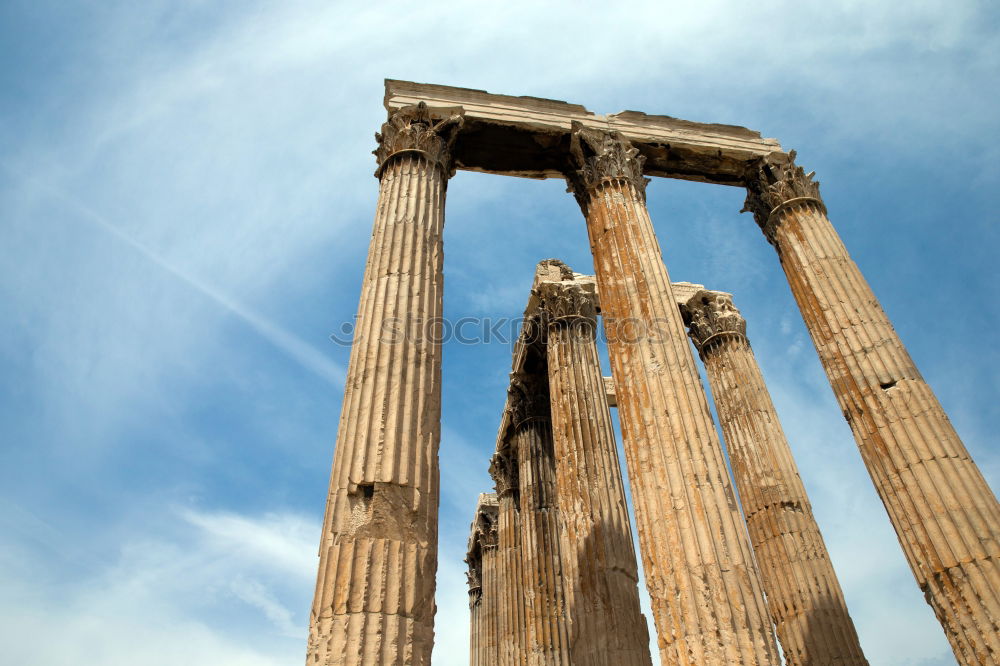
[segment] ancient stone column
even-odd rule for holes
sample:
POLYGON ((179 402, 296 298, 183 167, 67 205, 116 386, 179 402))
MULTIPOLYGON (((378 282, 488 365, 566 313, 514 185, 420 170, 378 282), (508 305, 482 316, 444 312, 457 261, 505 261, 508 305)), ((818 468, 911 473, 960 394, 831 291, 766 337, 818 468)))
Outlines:
POLYGON ((319 555, 320 561, 310 623, 307 664, 429 664, 432 649, 437 541, 441 344, 426 326, 442 315, 442 237, 446 183, 452 172, 449 147, 462 118, 434 121, 423 104, 394 112, 377 136, 380 190, 347 377, 319 555))
POLYGON ((760 583, 711 416, 646 206, 641 155, 618 134, 573 126, 572 151, 575 168, 567 177, 586 217, 610 355, 644 568, 663 664, 779 664, 779 658, 760 583))
POLYGON ((525 610, 527 663, 532 666, 570 666, 568 635, 560 544, 560 522, 558 506, 547 378, 545 367, 512 374, 508 403, 511 413, 510 421, 511 435, 518 453, 519 489, 521 508, 521 560, 525 610))
POLYGON ((555 281, 536 281, 535 289, 547 328, 547 359, 554 449, 561 525, 561 551, 569 632, 570 662, 575 666, 650 666, 649 636, 639 604, 637 566, 611 417, 595 339, 597 322, 593 282, 583 284, 573 281, 572 270, 554 259, 539 264, 539 273, 556 267, 555 281))
POLYGON ((881 306, 828 219, 816 182, 794 163, 794 152, 764 161, 748 175, 747 210, 751 211, 778 255, 833 390, 856 439, 864 461, 885 506, 917 582, 942 625, 960 664, 995 664, 1000 658, 1000 506, 931 390, 921 376, 881 306))
POLYGON ((700 290, 680 306, 691 337, 704 362, 768 602, 787 665, 808 666, 816 664, 867 665, 831 561, 772 402, 746 336, 746 322, 733 305, 730 293, 700 290))
POLYGON ((482 493, 479 497, 470 533, 467 555, 470 608, 470 666, 493 666, 496 662, 497 638, 497 604, 498 598, 496 566, 498 501, 494 493, 482 493))
POLYGON ((477 665, 482 666, 492 666, 497 663, 498 639, 498 607, 499 597, 497 567, 498 533, 497 527, 498 509, 496 496, 492 493, 487 495, 492 503, 489 513, 491 521, 488 528, 482 532, 481 547, 481 560, 482 599, 479 617, 480 623, 480 637, 477 643, 478 650, 477 665))
POLYGON ((477 666, 482 663, 480 656, 483 641, 481 637, 483 630, 481 619, 481 610, 483 597, 482 572, 482 549, 480 536, 477 532, 477 526, 475 521, 472 527, 466 559, 467 569, 467 581, 469 588, 470 626, 470 665, 477 666))
POLYGON ((500 666, 523 666, 527 665, 526 638, 526 629, 521 559, 521 513, 520 509, 518 455, 515 446, 509 438, 504 438, 491 460, 490 473, 495 482, 498 505, 497 530, 497 548, 495 557, 496 621, 496 649, 489 664, 500 666))

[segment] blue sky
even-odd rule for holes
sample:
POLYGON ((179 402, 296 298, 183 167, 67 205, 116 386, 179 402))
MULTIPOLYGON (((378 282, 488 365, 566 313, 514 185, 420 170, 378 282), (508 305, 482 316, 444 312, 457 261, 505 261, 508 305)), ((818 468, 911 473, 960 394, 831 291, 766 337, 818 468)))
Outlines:
MULTIPOLYGON (((301 661, 316 564, 315 555, 348 353, 327 337, 354 316, 377 192, 372 155, 386 76, 567 100, 601 113, 630 109, 751 127, 799 151, 799 163, 816 172, 834 223, 994 489, 1000 484, 998 376, 998 276, 1000 12, 988 2, 725 3, 496 3, 166 2, 49 3, 8 0, 0 8, 0 464, 0 650, 11 664, 279 665, 301 661)), ((913 580, 807 337, 775 256, 732 188, 656 179, 648 201, 671 276, 734 293, 799 464, 869 659, 874 664, 949 664, 950 650, 913 580)), ((448 187, 445 315, 503 317, 521 312, 537 260, 558 256, 583 273, 592 267, 582 218, 564 184, 459 173, 448 187)), ((466 664, 467 606, 461 557, 475 496, 490 486, 485 464, 495 438, 510 360, 508 345, 445 346, 437 665, 466 664)))

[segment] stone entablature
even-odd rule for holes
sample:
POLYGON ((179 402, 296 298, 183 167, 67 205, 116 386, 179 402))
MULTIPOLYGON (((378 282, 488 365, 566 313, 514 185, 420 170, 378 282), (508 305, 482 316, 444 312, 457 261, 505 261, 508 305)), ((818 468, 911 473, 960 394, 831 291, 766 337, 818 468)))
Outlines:
POLYGON ((455 146, 455 162, 458 169, 534 178, 563 178, 567 171, 567 159, 573 122, 595 130, 616 132, 640 151, 646 160, 645 175, 742 186, 748 167, 757 160, 783 150, 775 139, 762 138, 758 132, 736 126, 693 122, 665 116, 630 111, 598 116, 582 106, 555 100, 491 94, 485 91, 396 80, 385 80, 385 107, 390 111, 424 101, 436 117, 448 117, 460 109, 464 112, 462 139, 455 146))

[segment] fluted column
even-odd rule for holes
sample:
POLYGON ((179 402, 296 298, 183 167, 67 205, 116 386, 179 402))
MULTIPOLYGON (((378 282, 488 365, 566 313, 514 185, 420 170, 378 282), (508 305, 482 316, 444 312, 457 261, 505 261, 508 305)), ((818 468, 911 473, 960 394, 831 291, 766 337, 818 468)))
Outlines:
POLYGON ((569 275, 569 282, 540 282, 536 287, 544 320, 547 324, 547 359, 554 449, 561 524, 561 546, 571 662, 575 666, 651 666, 646 622, 639 605, 637 566, 611 418, 595 340, 597 322, 593 282, 588 291, 572 280, 572 272, 560 262, 548 260, 548 264, 558 263, 569 275))
POLYGON ((774 246, 837 399, 857 441, 863 459, 884 504, 918 584, 942 625, 960 664, 997 664, 1000 652, 1000 506, 944 412, 934 393, 922 378, 879 303, 830 222, 813 176, 794 164, 794 152, 787 156, 775 155, 749 174, 747 207, 774 246))
POLYGON ((512 376, 508 402, 511 412, 512 438, 518 450, 519 488, 521 507, 521 536, 522 576, 525 601, 525 618, 527 649, 527 663, 531 666, 570 666, 560 545, 560 530, 547 379, 544 366, 537 372, 516 372, 512 376))
POLYGON ((492 530, 483 542, 482 578, 483 586, 483 601, 482 606, 479 610, 479 622, 480 630, 477 645, 479 651, 476 663, 480 666, 494 666, 498 663, 497 658, 497 653, 500 643, 499 637, 500 633, 497 627, 497 611, 500 598, 497 582, 497 531, 495 521, 492 530))
POLYGON ((479 497, 474 518, 471 526, 467 556, 470 609, 470 666, 493 666, 496 661, 497 634, 496 629, 496 606, 497 602, 496 575, 497 520, 498 506, 496 495, 492 493, 482 493, 479 497))
POLYGON ((498 662, 497 658, 499 642, 498 618, 500 597, 497 572, 498 533, 495 513, 492 529, 484 535, 482 546, 481 573, 482 589, 482 599, 479 615, 479 638, 477 642, 477 654, 475 663, 479 666, 495 666, 498 662))
POLYGON ((778 664, 779 658, 759 580, 716 433, 646 206, 642 159, 637 150, 615 133, 585 129, 574 123, 572 150, 576 169, 568 178, 586 217, 607 336, 646 580, 652 603, 662 664, 778 664))
POLYGON ((520 509, 518 455, 514 444, 508 439, 503 439, 501 448, 491 458, 490 473, 494 480, 498 502, 497 535, 497 548, 495 558, 495 584, 497 592, 496 611, 496 650, 489 664, 500 666, 523 666, 527 664, 525 606, 522 577, 521 550, 521 513, 520 509))
POLYGON ((437 541, 441 344, 424 330, 424 324, 442 315, 442 237, 446 182, 451 173, 450 144, 461 118, 433 121, 423 104, 396 111, 377 136, 380 190, 347 376, 319 554, 320 560, 310 624, 307 664, 429 664, 432 649, 437 541))
POLYGON ((746 335, 746 323, 727 293, 701 290, 680 307, 691 337, 704 362, 709 381, 771 613, 788 666, 815 666, 819 665, 866 666, 866 661, 831 561, 772 402, 746 335))
POLYGON ((470 538, 470 547, 466 558, 467 570, 466 576, 469 588, 470 625, 470 665, 478 666, 484 662, 480 659, 481 649, 481 637, 483 630, 481 618, 481 611, 483 599, 482 570, 482 548, 475 530, 470 538))

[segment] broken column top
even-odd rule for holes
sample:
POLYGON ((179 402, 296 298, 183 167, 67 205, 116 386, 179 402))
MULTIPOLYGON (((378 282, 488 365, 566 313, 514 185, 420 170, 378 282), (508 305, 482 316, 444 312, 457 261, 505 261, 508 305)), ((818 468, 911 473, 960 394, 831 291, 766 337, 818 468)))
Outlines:
POLYGON ((687 282, 672 282, 671 287, 676 303, 680 306, 685 305, 693 298, 701 292, 706 290, 704 285, 687 282))
POLYGON ((424 102, 435 117, 445 117, 460 111, 465 120, 453 152, 457 169, 534 178, 561 178, 574 168, 569 161, 570 132, 574 122, 589 128, 618 132, 635 146, 645 158, 644 172, 648 175, 741 186, 750 164, 763 157, 780 160, 784 154, 778 140, 761 137, 760 133, 740 126, 691 122, 667 116, 628 111, 598 116, 581 105, 535 97, 498 95, 479 90, 386 79, 384 105, 390 113, 402 107, 424 102))
POLYGON ((498 506, 498 500, 496 494, 491 492, 480 493, 478 497, 477 506, 477 512, 481 511, 485 507, 491 507, 498 506))
MULTIPOLYGON (((544 259, 537 264, 534 278, 523 315, 523 324, 512 353, 512 378, 526 369, 530 364, 529 359, 533 354, 536 360, 539 354, 538 349, 541 339, 538 331, 532 327, 537 323, 540 303, 538 287, 544 283, 551 282, 577 285, 586 292, 596 295, 596 283, 593 277, 573 272, 565 263, 557 259, 544 259)), ((496 452, 502 451, 506 446, 511 425, 509 399, 504 405, 497 437, 496 452)))
POLYGON ((489 532, 493 529, 496 520, 499 504, 496 493, 481 493, 478 497, 473 519, 471 524, 467 550, 471 555, 477 546, 481 547, 483 538, 489 536, 489 532))

